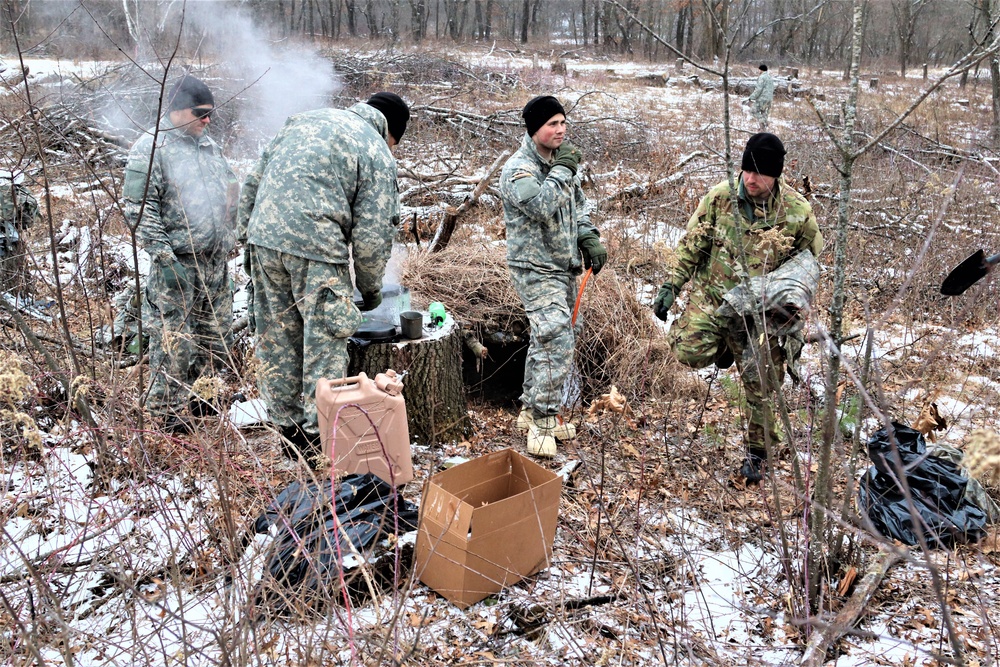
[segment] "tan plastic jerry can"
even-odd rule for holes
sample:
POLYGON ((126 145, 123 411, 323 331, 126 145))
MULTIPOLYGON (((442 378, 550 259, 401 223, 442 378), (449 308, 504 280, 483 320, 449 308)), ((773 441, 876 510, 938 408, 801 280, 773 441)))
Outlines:
POLYGON ((316 390, 316 401, 323 454, 333 460, 335 469, 350 474, 372 473, 391 484, 399 486, 413 479, 412 459, 404 399, 401 395, 403 384, 395 371, 388 370, 377 375, 373 381, 363 372, 357 376, 334 380, 319 379, 316 390))

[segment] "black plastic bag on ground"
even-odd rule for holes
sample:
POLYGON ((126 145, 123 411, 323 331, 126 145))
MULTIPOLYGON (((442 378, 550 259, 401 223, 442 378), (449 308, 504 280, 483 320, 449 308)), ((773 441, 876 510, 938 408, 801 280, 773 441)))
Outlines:
POLYGON ((914 521, 919 521, 928 545, 934 547, 947 547, 957 543, 976 543, 986 534, 987 517, 983 509, 966 499, 965 492, 968 479, 955 464, 948 460, 927 455, 923 434, 911 428, 893 421, 891 431, 882 429, 873 434, 868 443, 869 456, 874 464, 861 478, 858 491, 859 504, 880 534, 910 545, 918 544, 914 521), (897 481, 901 465, 918 516, 912 513, 897 481))
POLYGON ((275 587, 287 589, 297 597, 303 596, 321 599, 337 588, 341 578, 340 557, 352 552, 348 542, 362 554, 381 537, 391 534, 401 535, 417 528, 418 508, 400 496, 393 487, 373 474, 344 476, 335 487, 330 478, 319 484, 294 482, 281 492, 268 509, 255 523, 256 533, 265 533, 277 525, 277 537, 265 565, 265 580, 273 598, 275 587))

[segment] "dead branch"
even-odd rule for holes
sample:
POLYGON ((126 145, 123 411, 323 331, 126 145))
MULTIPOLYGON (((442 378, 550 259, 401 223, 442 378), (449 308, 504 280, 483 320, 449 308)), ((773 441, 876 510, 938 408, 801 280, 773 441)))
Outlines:
POLYGON ((458 218, 474 205, 510 155, 510 151, 504 151, 496 158, 483 177, 458 208, 448 207, 444 219, 438 227, 434 237, 429 247, 429 252, 437 252, 444 249, 449 243, 457 225, 458 218))
POLYGON ((880 551, 876 560, 860 582, 851 598, 842 608, 831 623, 813 633, 800 662, 800 667, 821 667, 826 660, 827 650, 834 642, 851 629, 876 591, 879 584, 890 568, 903 558, 895 549, 887 547, 880 551))

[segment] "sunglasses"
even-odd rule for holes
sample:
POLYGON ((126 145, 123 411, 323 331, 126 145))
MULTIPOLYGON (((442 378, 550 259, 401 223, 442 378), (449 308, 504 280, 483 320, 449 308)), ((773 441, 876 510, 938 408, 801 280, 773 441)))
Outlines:
POLYGON ((206 118, 210 118, 215 110, 214 107, 192 107, 190 110, 196 119, 206 118))

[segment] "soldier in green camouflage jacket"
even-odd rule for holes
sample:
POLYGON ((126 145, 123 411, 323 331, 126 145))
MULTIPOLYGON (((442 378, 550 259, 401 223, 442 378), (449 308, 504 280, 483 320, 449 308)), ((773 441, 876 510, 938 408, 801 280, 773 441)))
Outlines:
POLYGON ((590 206, 583 194, 577 172, 581 155, 578 149, 565 139, 566 119, 563 107, 553 96, 539 96, 528 102, 523 111, 527 132, 521 147, 504 165, 500 179, 506 229, 508 264, 515 288, 525 308, 531 329, 521 401, 523 407, 517 421, 518 428, 527 431, 527 451, 535 456, 552 457, 557 452, 556 441, 575 437, 575 428, 559 418, 564 384, 572 364, 575 341, 572 313, 577 291, 576 278, 585 266, 597 275, 606 261, 607 253, 600 241, 598 231, 590 221, 590 206))
POLYGON ((151 385, 146 404, 152 414, 162 417, 167 431, 191 431, 191 424, 183 413, 191 398, 190 385, 213 365, 216 371, 228 363, 232 324, 232 290, 227 268, 228 255, 235 247, 235 220, 239 184, 217 144, 205 134, 214 108, 214 98, 206 84, 187 74, 174 85, 168 96, 168 112, 158 125, 139 138, 130 150, 123 187, 125 218, 136 230, 137 239, 152 261, 146 285, 143 323, 150 336, 151 385))
POLYGON ((244 183, 239 215, 240 235, 248 244, 243 261, 254 287, 253 315, 257 332, 258 384, 272 421, 280 427, 284 439, 310 461, 319 453, 319 433, 314 391, 319 378, 344 378, 347 368, 347 340, 363 321, 354 301, 348 260, 352 255, 355 279, 364 301, 363 311, 373 309, 381 302, 382 280, 400 218, 396 163, 391 151, 404 133, 410 112, 405 102, 395 94, 382 92, 345 110, 321 109, 289 117, 244 183))
POLYGON ((762 133, 751 136, 744 151, 737 190, 739 215, 733 216, 731 191, 728 181, 715 185, 701 201, 677 249, 677 262, 653 303, 657 318, 666 320, 670 306, 688 280, 694 283, 685 312, 672 326, 668 336, 677 360, 693 368, 703 368, 713 364, 724 368, 736 361, 745 389, 750 414, 746 441, 748 453, 742 472, 749 482, 759 481, 768 442, 778 443, 778 434, 770 402, 770 392, 778 389, 784 376, 789 350, 796 354, 801 348, 801 340, 788 341, 786 337, 769 335, 757 346, 752 321, 735 330, 717 311, 729 291, 753 277, 769 273, 805 249, 818 257, 824 242, 808 201, 780 179, 786 150, 774 134, 762 133), (773 369, 776 387, 768 380, 773 369))
POLYGON ((0 172, 0 291, 23 295, 29 291, 29 282, 27 258, 27 246, 23 231, 32 226, 40 218, 38 203, 27 187, 20 182, 20 174, 16 177, 9 172, 0 172))

